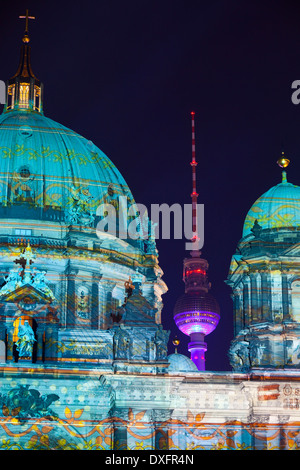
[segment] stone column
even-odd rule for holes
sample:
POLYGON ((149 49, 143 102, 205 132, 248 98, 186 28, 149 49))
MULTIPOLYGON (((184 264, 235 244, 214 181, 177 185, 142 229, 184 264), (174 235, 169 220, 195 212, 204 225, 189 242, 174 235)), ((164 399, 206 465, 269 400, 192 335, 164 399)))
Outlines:
POLYGON ((6 347, 6 353, 7 361, 10 362, 14 362, 14 357, 13 353, 14 349, 13 337, 14 329, 13 323, 16 318, 15 316, 14 318, 15 311, 12 307, 11 304, 7 304, 3 307, 5 311, 1 314, 5 317, 5 323, 3 323, 2 334, 1 339, 5 341, 6 347))
POLYGON ((91 299, 91 328, 94 329, 98 329, 99 327, 99 318, 100 314, 99 307, 99 282, 101 277, 102 276, 97 273, 93 273, 92 278, 91 299))
POLYGON ((127 450, 127 430, 128 412, 128 408, 117 408, 112 410, 113 432, 113 450, 127 450))
POLYGON ((68 285, 67 274, 63 273, 59 275, 59 316, 61 325, 64 329, 66 327, 67 319, 67 307, 68 301, 67 303, 68 289, 68 285))
POLYGON ((252 433, 252 446, 253 450, 266 450, 268 441, 267 440, 267 431, 268 427, 269 415, 263 415, 265 416, 261 416, 253 417, 254 419, 251 426, 252 430, 251 435, 252 433))
POLYGON ((277 448, 280 450, 289 450, 288 441, 288 434, 291 430, 291 429, 288 424, 290 416, 288 415, 279 415, 278 418, 278 422, 279 432, 278 439, 277 437, 278 443, 277 448))
POLYGON ((36 362, 38 363, 42 363, 44 359, 44 349, 45 329, 45 325, 42 325, 38 324, 36 332, 37 349, 36 358, 36 362))
POLYGON ((270 273, 268 271, 266 272, 261 273, 261 286, 262 308, 262 320, 265 321, 269 321, 269 322, 273 321, 272 314, 271 292, 271 290, 270 273))
POLYGON ((6 333, 6 324, 5 322, 1 322, 0 325, 0 340, 5 341, 6 341, 6 337, 5 339, 6 333))
POLYGON ((241 288, 234 288, 233 291, 232 298, 233 302, 234 320, 234 336, 236 336, 240 330, 241 330, 245 327, 244 323, 243 306, 243 292, 241 288))
POLYGON ((170 420, 173 410, 165 409, 153 409, 152 412, 152 419, 155 432, 154 437, 153 447, 157 450, 169 450, 169 427, 168 420, 170 420))
POLYGON ((0 356, 1 358, 1 362, 5 362, 6 360, 6 352, 7 344, 6 346, 7 341, 6 334, 6 326, 5 322, 1 322, 0 325, 0 334, 1 352, 0 356))
POLYGON ((248 327, 251 322, 251 307, 250 286, 250 276, 246 275, 245 275, 242 280, 243 286, 243 293, 242 297, 243 303, 243 307, 242 305, 243 312, 242 317, 243 315, 243 321, 242 319, 244 326, 242 327, 248 327))
POLYGON ((282 274, 278 269, 271 272, 270 273, 271 291, 270 295, 271 299, 270 304, 271 302, 271 308, 273 320, 278 323, 282 321, 283 317, 283 302, 282 295, 283 291, 282 284, 282 274))
POLYGON ((66 317, 67 315, 66 322, 66 326, 69 328, 74 328, 75 326, 75 279, 77 272, 78 271, 72 270, 71 269, 67 275, 67 300, 66 317))
POLYGON ((47 362, 52 362, 57 360, 58 356, 58 333, 59 325, 56 323, 52 323, 54 324, 50 324, 45 327, 45 333, 44 354, 44 361, 47 362))
POLYGON ((14 331, 13 322, 11 322, 7 324, 7 328, 6 332, 7 336, 7 346, 6 344, 7 349, 6 353, 8 362, 14 362, 13 349, 14 344, 13 341, 13 333, 14 331))
POLYGON ((291 289, 289 284, 288 275, 286 271, 282 271, 282 303, 283 321, 292 321, 291 302, 291 289))
POLYGON ((261 321, 262 317, 261 310, 261 296, 262 294, 261 289, 260 274, 257 272, 253 273, 250 273, 251 287, 251 323, 256 323, 260 321, 261 321))

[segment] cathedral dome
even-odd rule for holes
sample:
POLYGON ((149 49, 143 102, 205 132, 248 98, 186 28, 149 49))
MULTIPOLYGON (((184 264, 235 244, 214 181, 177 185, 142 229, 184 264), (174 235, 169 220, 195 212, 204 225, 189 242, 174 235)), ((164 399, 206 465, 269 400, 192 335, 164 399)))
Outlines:
POLYGON ((1 263, 0 290, 0 330, 7 339, 4 356, 11 362, 58 363, 71 368, 77 362, 78 368, 94 366, 108 370, 127 370, 127 364, 133 360, 135 370, 153 371, 153 361, 157 361, 158 370, 167 363, 167 333, 161 327, 162 296, 168 289, 161 278, 163 273, 158 264, 158 254, 153 233, 146 230, 153 227, 146 211, 140 216, 130 191, 123 177, 108 157, 88 139, 45 116, 43 110, 43 84, 32 72, 27 24, 30 17, 26 9, 26 25, 18 70, 7 82, 4 110, 0 117, 0 241, 1 263))
POLYGON ((70 129, 43 115, 43 85, 33 73, 30 60, 29 38, 25 30, 17 73, 7 81, 7 90, 6 103, 0 119, 0 218, 39 219, 55 220, 70 225, 90 226, 94 225, 97 208, 101 203, 111 203, 117 210, 118 204, 118 196, 125 196, 129 206, 134 202, 126 182, 109 158, 89 140, 70 129))
POLYGON ((249 210, 244 223, 243 232, 243 238, 252 233, 251 230, 256 221, 262 229, 292 228, 296 228, 300 227, 300 187, 287 181, 285 172, 283 172, 282 182, 271 188, 260 197, 256 201, 249 210))
POLYGON ((195 363, 190 359, 182 354, 175 353, 168 356, 168 361, 170 365, 169 364, 168 371, 171 372, 193 372, 198 371, 198 369, 195 363))
POLYGON ((3 206, 25 203, 29 203, 31 208, 56 209, 59 213, 71 206, 74 193, 79 192, 86 196, 91 211, 95 212, 98 205, 104 201, 106 195, 124 195, 132 201, 132 196, 123 177, 108 157, 90 141, 75 132, 35 111, 12 110, 8 112, 4 112, 0 117, 0 201, 3 206))

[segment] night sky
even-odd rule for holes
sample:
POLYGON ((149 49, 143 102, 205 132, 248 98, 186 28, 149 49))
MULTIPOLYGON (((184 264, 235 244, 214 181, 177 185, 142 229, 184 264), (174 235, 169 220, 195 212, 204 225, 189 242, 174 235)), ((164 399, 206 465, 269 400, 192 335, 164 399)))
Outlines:
MULTIPOLYGON (((233 334, 233 317, 230 290, 225 283, 232 255, 242 234, 243 221, 249 208, 260 195, 281 180, 281 172, 276 162, 283 150, 291 162, 288 172, 288 181, 299 183, 299 140, 300 106, 293 105, 291 83, 300 78, 300 4, 295 1, 223 1, 181 0, 31 1, 1 2, 0 33, 0 80, 7 80, 17 69, 24 23, 18 16, 25 14, 26 7, 37 19, 30 22, 33 71, 44 84, 44 114, 94 142, 114 163, 127 181, 136 201, 146 205, 168 203, 187 204, 191 202, 191 110, 196 112, 196 148, 199 203, 205 204, 205 243, 202 252, 210 264, 209 273, 213 294, 221 305, 221 320, 216 330, 207 338, 206 370, 230 370, 227 353, 233 334)), ((177 298, 185 291, 182 276, 182 261, 187 254, 184 240, 158 240, 159 259, 169 291, 164 295, 163 326, 171 331, 169 352, 175 351, 171 341, 177 335, 181 342, 177 352, 189 355, 187 348, 188 338, 178 331, 173 321, 173 308, 177 298)))

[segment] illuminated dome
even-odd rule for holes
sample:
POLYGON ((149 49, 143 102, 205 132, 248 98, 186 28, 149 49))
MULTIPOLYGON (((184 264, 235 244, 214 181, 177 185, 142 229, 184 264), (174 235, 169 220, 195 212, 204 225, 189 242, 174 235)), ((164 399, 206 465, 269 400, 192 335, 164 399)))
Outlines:
MULTIPOLYGON (((59 213, 71 206, 73 191, 85 191, 89 198, 89 209, 94 211, 110 190, 112 194, 125 195, 132 199, 132 196, 124 179, 115 166, 106 155, 89 140, 81 136, 75 132, 35 111, 29 112, 18 110, 3 113, 0 117, 0 201, 3 205, 14 204, 31 203, 31 208, 53 209, 59 213)), ((33 211, 26 211, 27 216, 32 216, 33 211)))
POLYGON ((184 293, 177 301, 174 308, 174 319, 179 329, 188 336, 193 332, 199 331, 207 335, 213 331, 219 322, 219 305, 213 296, 207 292, 202 292, 198 293, 184 293))
POLYGON ((1 302, 0 329, 7 338, 7 359, 16 363, 26 357, 29 361, 87 365, 94 364, 105 369, 122 368, 122 361, 142 361, 143 366, 153 369, 152 360, 167 362, 166 346, 168 334, 161 327, 162 294, 168 289, 161 278, 163 273, 158 264, 158 254, 153 236, 137 237, 136 232, 146 235, 151 224, 147 214, 139 219, 139 225, 130 223, 138 214, 132 195, 123 177, 108 157, 88 139, 43 115, 43 85, 33 73, 30 62, 29 38, 27 29, 24 34, 19 66, 15 75, 8 80, 6 102, 0 121, 0 245, 1 261, 0 292, 1 302), (21 345, 24 334, 30 333, 31 345, 27 352, 21 345))
POLYGON ((92 142, 70 129, 43 115, 43 85, 33 72, 30 61, 30 53, 29 38, 25 35, 21 50, 20 60, 17 72, 7 83, 7 94, 5 107, 0 119, 0 218, 49 219, 87 227, 94 225, 97 206, 104 202, 113 202, 120 196, 125 196, 129 204, 134 203, 132 195, 123 177, 108 157, 92 142), (10 208, 8 215, 6 207, 10 208))
POLYGON ((168 371, 171 372, 193 372, 198 371, 196 364, 190 359, 182 354, 175 353, 168 356, 168 361, 170 365, 169 364, 168 371))
POLYGON ((262 229, 267 229, 296 228, 300 227, 300 187, 287 181, 285 171, 282 172, 282 182, 271 188, 260 197, 256 201, 252 206, 247 215, 244 223, 243 232, 243 237, 252 234, 251 230, 256 221, 262 229))

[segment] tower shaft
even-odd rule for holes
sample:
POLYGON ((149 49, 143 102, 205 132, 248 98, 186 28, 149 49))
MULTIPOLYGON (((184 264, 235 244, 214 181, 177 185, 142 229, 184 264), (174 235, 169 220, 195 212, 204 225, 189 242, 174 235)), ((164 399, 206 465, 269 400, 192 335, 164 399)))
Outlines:
POLYGON ((214 330, 218 324, 220 316, 219 313, 219 306, 213 296, 208 292, 210 288, 210 284, 207 277, 208 262, 201 257, 201 252, 197 248, 199 237, 198 238, 197 215, 197 201, 198 195, 196 185, 196 169, 197 163, 195 153, 195 123, 194 119, 195 113, 191 111, 192 129, 192 160, 191 164, 192 168, 192 226, 193 236, 192 240, 195 244, 195 249, 191 250, 190 257, 184 259, 183 266, 183 280, 185 284, 185 293, 177 301, 174 308, 174 321, 181 332, 190 337, 190 341, 188 348, 191 355, 191 359, 200 371, 205 371, 205 354, 207 346, 203 339, 214 330))
POLYGON ((188 349, 191 355, 191 359, 195 364, 200 371, 205 371, 205 353, 207 350, 207 345, 204 341, 204 334, 195 332, 196 333, 191 333, 190 337, 191 341, 188 345, 188 349))

